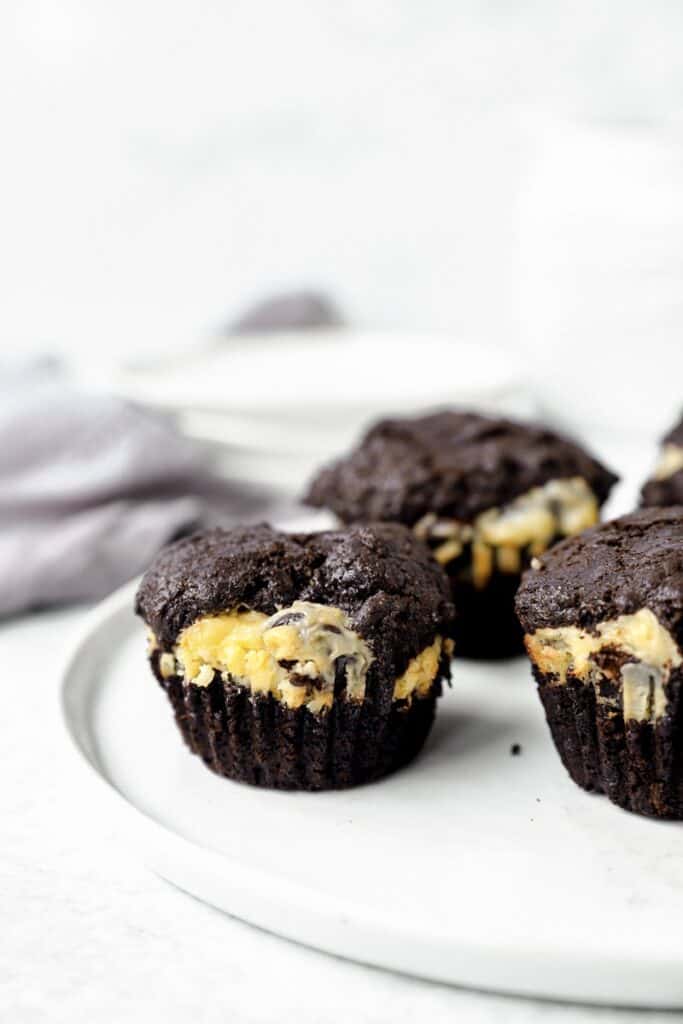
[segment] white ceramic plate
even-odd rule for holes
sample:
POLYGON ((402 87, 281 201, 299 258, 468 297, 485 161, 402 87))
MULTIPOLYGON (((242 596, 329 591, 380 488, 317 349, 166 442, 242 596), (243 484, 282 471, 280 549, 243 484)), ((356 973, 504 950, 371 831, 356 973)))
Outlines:
POLYGON ((261 791, 217 778, 183 747, 165 698, 147 668, 142 627, 132 614, 133 585, 116 593, 91 614, 64 678, 63 701, 70 736, 101 781, 98 799, 108 790, 124 834, 159 874, 195 896, 263 928, 335 954, 416 975, 469 986, 564 999, 647 1006, 683 1007, 683 827, 631 817, 602 798, 585 794, 570 782, 554 752, 526 663, 455 664, 454 687, 442 700, 435 728, 421 757, 409 768, 379 783, 339 793, 293 794, 261 791), (513 743, 521 743, 521 755, 511 756, 513 743))

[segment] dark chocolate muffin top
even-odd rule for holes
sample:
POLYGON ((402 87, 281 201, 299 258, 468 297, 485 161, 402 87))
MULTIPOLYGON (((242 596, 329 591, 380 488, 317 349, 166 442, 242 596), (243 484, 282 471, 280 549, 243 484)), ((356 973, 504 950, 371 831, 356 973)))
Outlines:
POLYGON ((354 452, 321 470, 313 481, 304 500, 308 504, 332 509, 344 523, 368 520, 392 520, 411 525, 430 512, 468 522, 487 509, 502 506, 534 487, 555 479, 582 476, 602 503, 618 478, 575 443, 542 426, 483 416, 472 412, 442 411, 416 418, 388 419, 373 425, 354 452))
MULTIPOLYGON (((653 478, 645 482, 641 492, 641 504, 648 507, 659 506, 667 506, 683 504, 683 469, 661 479, 653 478)), ((683 417, 680 421, 662 440, 662 445, 672 445, 683 447, 683 417)))
POLYGON ((525 631, 531 633, 540 628, 574 625, 590 629, 598 623, 648 608, 681 644, 683 640, 683 506, 669 508, 644 509, 593 528, 577 536, 562 541, 538 559, 539 569, 529 569, 524 575, 516 600, 517 613, 525 631))
POLYGON ((152 629, 164 650, 172 648, 182 630, 201 617, 243 606, 270 615, 298 600, 338 607, 346 613, 354 630, 371 644, 380 675, 392 679, 404 671, 409 661, 438 635, 451 636, 454 614, 447 577, 411 533, 398 524, 372 524, 343 530, 306 534, 284 534, 262 524, 228 529, 213 529, 173 543, 160 553, 142 579, 136 598, 136 611, 152 629))

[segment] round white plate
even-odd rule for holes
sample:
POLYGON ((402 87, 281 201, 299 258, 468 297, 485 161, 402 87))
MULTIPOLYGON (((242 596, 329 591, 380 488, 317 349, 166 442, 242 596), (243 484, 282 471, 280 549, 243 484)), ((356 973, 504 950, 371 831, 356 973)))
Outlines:
POLYGON ((455 663, 453 689, 443 697, 435 727, 422 755, 412 766, 381 782, 346 792, 314 794, 260 791, 216 777, 183 747, 165 697, 147 669, 143 628, 132 612, 134 586, 126 586, 93 611, 66 673, 62 698, 72 740, 108 789, 125 834, 158 873, 193 895, 263 928, 335 954, 416 975, 469 986, 564 999, 647 1006, 683 1006, 683 826, 641 819, 615 808, 604 798, 585 794, 568 779, 553 748, 525 661, 496 664, 455 663), (515 742, 523 748, 517 757, 510 753, 515 742))

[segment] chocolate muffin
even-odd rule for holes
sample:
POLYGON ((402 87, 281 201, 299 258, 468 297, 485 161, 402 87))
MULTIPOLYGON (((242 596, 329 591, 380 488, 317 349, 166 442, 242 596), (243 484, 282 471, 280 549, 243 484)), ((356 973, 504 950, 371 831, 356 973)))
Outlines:
POLYGON ((522 634, 514 612, 514 597, 522 572, 531 559, 559 539, 593 525, 616 477, 575 443, 543 427, 459 411, 443 411, 416 418, 385 420, 372 427, 355 450, 318 473, 304 499, 308 504, 332 509, 343 523, 376 520, 403 522, 428 546, 449 575, 458 616, 456 631, 456 654, 477 657, 500 657, 523 652, 522 634))
POLYGON ((585 789, 605 793, 615 804, 640 814, 683 819, 683 506, 666 509, 645 509, 605 524, 559 544, 535 562, 524 577, 515 603, 526 634, 525 641, 553 739, 572 780, 585 789))
POLYGON ((646 507, 679 505, 683 504, 683 419, 662 439, 660 456, 651 479, 646 482, 641 491, 641 505, 646 507))
POLYGON ((231 779, 274 788, 316 790, 346 787, 379 778, 413 759, 429 732, 443 679, 449 679, 454 611, 445 575, 410 531, 399 525, 381 524, 313 534, 283 534, 265 525, 207 531, 176 542, 161 552, 142 580, 136 599, 136 610, 148 626, 150 667, 172 703, 177 724, 188 746, 212 770, 231 779))

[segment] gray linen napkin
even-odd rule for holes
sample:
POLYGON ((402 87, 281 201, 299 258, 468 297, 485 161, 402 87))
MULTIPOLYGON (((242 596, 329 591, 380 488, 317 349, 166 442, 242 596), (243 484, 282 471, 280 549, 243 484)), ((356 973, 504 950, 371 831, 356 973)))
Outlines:
MULTIPOLYGON (((0 617, 42 606, 100 597, 143 570, 164 543, 198 526, 264 518, 277 513, 279 494, 220 479, 213 471, 209 448, 180 434, 170 417, 111 396, 78 393, 58 366, 48 361, 13 370, 0 367, 0 617)), ((306 325, 332 313, 317 302, 312 308, 309 296, 297 296, 295 302, 266 303, 254 308, 253 315, 260 329, 295 326, 297 319, 306 325)), ((241 319, 240 329, 249 329, 250 315, 241 319)))
POLYGON ((4 374, 0 383, 0 616, 47 604, 99 597, 141 570, 163 543, 203 520, 205 485, 211 474, 207 455, 200 445, 180 437, 169 419, 110 396, 94 396, 77 393, 58 369, 44 365, 4 374))

